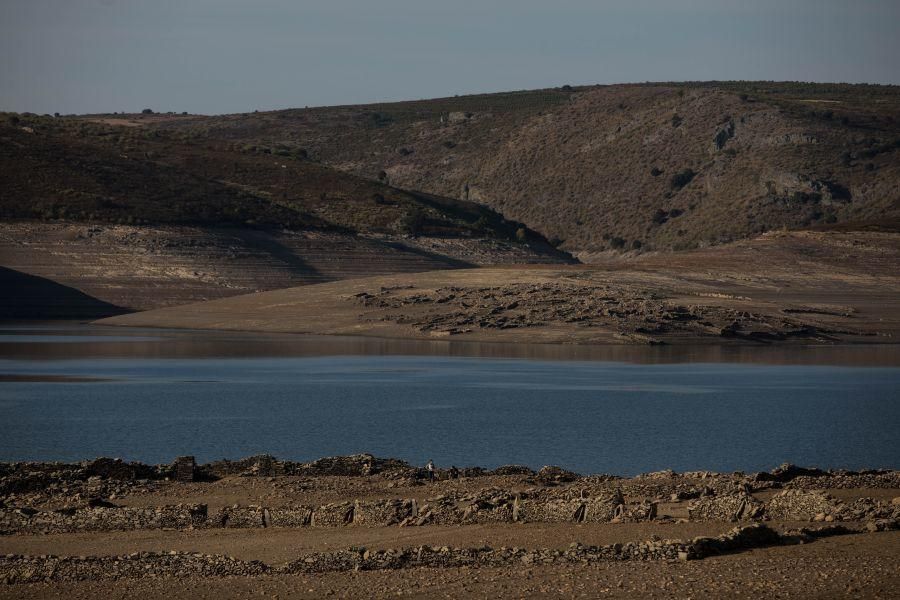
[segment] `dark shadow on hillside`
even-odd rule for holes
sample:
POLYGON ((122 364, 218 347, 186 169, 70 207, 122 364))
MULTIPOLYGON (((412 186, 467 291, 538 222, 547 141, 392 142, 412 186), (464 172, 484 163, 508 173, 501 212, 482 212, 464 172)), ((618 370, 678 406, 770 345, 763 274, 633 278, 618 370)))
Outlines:
POLYGON ((470 268, 477 267, 477 264, 453 258, 445 255, 406 245, 401 242, 393 241, 387 241, 383 242, 379 241, 379 244, 401 252, 417 255, 449 268, 470 268))
POLYGON ((45 278, 28 274, 4 267, 0 267, 0 319, 96 319, 125 313, 131 311, 90 296, 76 289, 45 278))
POLYGON ((235 230, 234 235, 239 238, 249 247, 264 251, 274 258, 284 263, 296 274, 305 277, 325 280, 329 279, 295 253, 294 251, 280 242, 267 232, 251 230, 235 230))

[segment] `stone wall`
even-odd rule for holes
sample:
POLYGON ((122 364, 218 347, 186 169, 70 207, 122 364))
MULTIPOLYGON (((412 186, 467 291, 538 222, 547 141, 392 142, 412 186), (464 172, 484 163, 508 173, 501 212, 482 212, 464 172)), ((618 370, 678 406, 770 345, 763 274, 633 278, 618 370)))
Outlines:
POLYGON ((763 512, 763 504, 745 492, 731 494, 708 496, 692 500, 688 509, 691 520, 708 521, 739 521, 760 518, 763 512))
MULTIPOLYGON (((620 494, 581 497, 577 495, 567 497, 553 490, 513 493, 500 490, 485 490, 477 494, 462 496, 445 495, 430 499, 420 505, 413 499, 358 500, 315 506, 299 506, 276 508, 234 505, 207 514, 207 506, 202 504, 173 505, 156 507, 125 507, 103 506, 45 511, 22 508, 0 508, 0 533, 50 533, 158 529, 223 528, 385 526, 457 525, 478 523, 519 522, 562 523, 566 522, 603 523, 643 522, 657 520, 657 502, 647 501, 628 505, 620 494)), ((785 490, 763 503, 745 493, 706 496, 689 501, 688 510, 689 520, 727 522, 768 519, 791 521, 863 521, 884 520, 900 523, 900 504, 861 498, 847 505, 821 492, 785 490)))
POLYGON ((798 541, 810 541, 826 535, 848 534, 846 530, 803 531, 782 535, 764 525, 757 524, 734 529, 718 537, 699 537, 688 540, 653 540, 600 546, 570 545, 567 549, 465 548, 419 546, 410 548, 369 551, 363 548, 309 554, 280 567, 273 567, 258 561, 243 561, 223 556, 171 551, 167 553, 142 552, 121 556, 99 557, 73 557, 8 555, 0 556, 0 583, 11 584, 51 581, 75 581, 153 577, 187 578, 192 577, 253 576, 269 574, 304 574, 361 570, 387 570, 411 568, 507 567, 540 564, 587 564, 611 561, 695 560, 714 555, 798 541))
POLYGON ((204 526, 208 523, 206 505, 200 504, 191 505, 175 505, 145 508, 120 507, 114 508, 99 507, 74 510, 40 511, 21 509, 0 509, 0 531, 7 533, 46 533, 87 532, 169 528, 174 529, 185 529, 204 526))

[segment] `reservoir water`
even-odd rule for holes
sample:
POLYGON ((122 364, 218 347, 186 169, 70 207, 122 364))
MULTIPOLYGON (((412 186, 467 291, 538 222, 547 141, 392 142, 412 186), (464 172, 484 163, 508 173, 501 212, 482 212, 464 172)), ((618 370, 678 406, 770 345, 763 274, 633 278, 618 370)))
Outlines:
POLYGON ((747 347, 625 348, 407 342, 367 339, 119 329, 56 325, 7 327, 0 330, 0 460, 80 460, 106 455, 147 462, 169 462, 177 455, 192 454, 202 461, 269 453, 293 461, 360 452, 401 458, 419 465, 432 458, 441 466, 524 464, 534 468, 553 463, 584 473, 633 474, 662 469, 767 470, 785 461, 828 468, 900 468, 900 358, 894 346, 794 348, 747 347))

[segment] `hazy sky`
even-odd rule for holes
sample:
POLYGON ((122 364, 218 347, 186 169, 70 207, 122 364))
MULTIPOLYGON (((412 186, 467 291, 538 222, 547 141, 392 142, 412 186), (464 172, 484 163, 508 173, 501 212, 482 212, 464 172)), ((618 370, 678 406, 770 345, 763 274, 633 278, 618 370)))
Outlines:
POLYGON ((576 84, 682 80, 751 79, 900 83, 900 0, 441 0, 5 0, 0 0, 0 110, 71 113, 152 110, 215 113, 419 98, 576 84))

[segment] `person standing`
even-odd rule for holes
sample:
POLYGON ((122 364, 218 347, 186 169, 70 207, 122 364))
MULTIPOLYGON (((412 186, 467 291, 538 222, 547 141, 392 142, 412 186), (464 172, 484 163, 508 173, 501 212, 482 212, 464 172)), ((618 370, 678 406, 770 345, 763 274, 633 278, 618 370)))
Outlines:
POLYGON ((433 460, 429 459, 425 467, 427 472, 430 483, 435 481, 435 466, 433 460))

